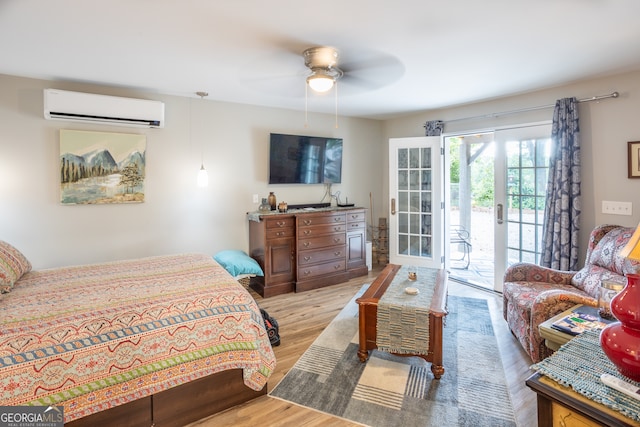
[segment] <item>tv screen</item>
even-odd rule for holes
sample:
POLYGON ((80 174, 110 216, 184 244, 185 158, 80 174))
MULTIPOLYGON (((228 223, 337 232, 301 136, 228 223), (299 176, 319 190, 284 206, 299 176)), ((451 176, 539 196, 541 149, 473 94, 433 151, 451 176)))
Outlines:
POLYGON ((308 184, 341 183, 342 157, 342 150, 343 140, 339 138, 333 138, 280 134, 271 133, 270 138, 269 184, 308 184))

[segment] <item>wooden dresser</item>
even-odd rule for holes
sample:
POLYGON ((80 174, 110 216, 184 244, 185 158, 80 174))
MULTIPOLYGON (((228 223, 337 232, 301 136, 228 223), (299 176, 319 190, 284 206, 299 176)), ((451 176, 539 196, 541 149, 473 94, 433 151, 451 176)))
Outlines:
POLYGON ((361 208, 336 208, 310 211, 298 210, 286 213, 260 215, 260 221, 250 221, 250 254, 263 267, 264 277, 253 277, 249 285, 264 298, 293 291, 300 292, 343 282, 351 278, 367 274, 366 257, 366 229, 365 210, 361 208))

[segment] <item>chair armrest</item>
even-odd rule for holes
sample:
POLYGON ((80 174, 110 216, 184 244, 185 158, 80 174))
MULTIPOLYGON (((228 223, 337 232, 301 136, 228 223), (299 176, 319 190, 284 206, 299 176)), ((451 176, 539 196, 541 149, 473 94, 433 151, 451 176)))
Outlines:
POLYGON ((559 289, 541 292, 534 300, 531 311, 532 321, 532 325, 536 326, 554 316, 567 310, 576 305, 581 304, 597 307, 597 300, 589 296, 564 290, 559 289))
POLYGON ((571 285, 571 280, 578 271, 563 271, 540 266, 535 264, 527 263, 517 263, 508 267, 504 276, 504 282, 537 282, 558 284, 565 285, 571 285))

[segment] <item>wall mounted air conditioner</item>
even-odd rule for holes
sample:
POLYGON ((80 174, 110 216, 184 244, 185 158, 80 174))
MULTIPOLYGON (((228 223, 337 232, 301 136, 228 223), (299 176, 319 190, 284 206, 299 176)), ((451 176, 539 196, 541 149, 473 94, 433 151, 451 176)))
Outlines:
POLYGON ((159 101, 128 98, 53 89, 44 89, 44 113, 45 119, 57 120, 76 121, 124 126, 159 128, 164 128, 164 103, 159 101))

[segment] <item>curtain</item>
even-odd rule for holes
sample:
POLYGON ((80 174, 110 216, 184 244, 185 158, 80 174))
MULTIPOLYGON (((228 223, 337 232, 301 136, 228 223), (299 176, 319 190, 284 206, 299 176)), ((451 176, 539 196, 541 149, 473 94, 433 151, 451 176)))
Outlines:
POLYGON ((436 120, 432 121, 427 121, 424 126, 425 128, 425 136, 439 136, 442 134, 444 126, 444 122, 439 120, 436 120))
POLYGON ((552 151, 550 160, 543 228, 541 265, 559 270, 572 271, 578 269, 578 237, 580 221, 581 207, 580 139, 579 134, 578 102, 576 98, 565 98, 557 101, 555 106, 552 129, 552 151))

